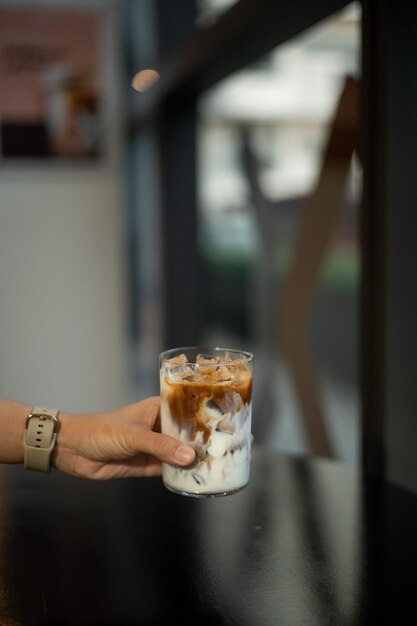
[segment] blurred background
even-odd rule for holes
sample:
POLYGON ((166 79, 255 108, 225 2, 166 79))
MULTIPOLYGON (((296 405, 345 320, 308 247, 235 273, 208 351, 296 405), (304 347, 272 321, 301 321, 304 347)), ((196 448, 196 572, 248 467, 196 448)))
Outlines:
POLYGON ((257 440, 277 449, 325 455, 354 464, 358 462, 359 412, 358 365, 358 295, 360 276, 358 213, 362 189, 362 173, 355 140, 358 124, 357 89, 361 68, 360 3, 323 2, 322 16, 305 16, 309 27, 292 36, 257 43, 243 37, 234 55, 226 43, 240 19, 250 33, 252 2, 223 0, 185 0, 174 3, 153 0, 21 2, 0 2, 0 395, 31 404, 56 406, 73 411, 105 410, 158 392, 158 353, 164 349, 195 343, 245 349, 255 352, 254 430, 257 440), (131 88, 132 77, 149 68, 158 70, 161 80, 142 92, 131 88))

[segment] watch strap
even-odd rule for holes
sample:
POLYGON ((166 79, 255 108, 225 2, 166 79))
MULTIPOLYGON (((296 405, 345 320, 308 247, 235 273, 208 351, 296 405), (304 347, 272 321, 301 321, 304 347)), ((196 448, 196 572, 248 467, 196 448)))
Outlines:
POLYGON ((46 472, 50 470, 50 458, 56 442, 56 435, 58 416, 59 410, 42 407, 34 407, 31 412, 27 417, 23 443, 24 447, 24 465, 26 469, 42 471, 46 472))

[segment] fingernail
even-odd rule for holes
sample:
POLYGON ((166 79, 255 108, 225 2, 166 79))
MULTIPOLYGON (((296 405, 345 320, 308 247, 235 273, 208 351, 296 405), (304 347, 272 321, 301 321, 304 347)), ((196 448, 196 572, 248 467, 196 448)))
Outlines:
POLYGON ((179 445, 176 450, 174 454, 174 458, 181 463, 188 464, 186 463, 191 463, 194 459, 195 454, 194 453, 193 449, 188 446, 183 445, 179 445))

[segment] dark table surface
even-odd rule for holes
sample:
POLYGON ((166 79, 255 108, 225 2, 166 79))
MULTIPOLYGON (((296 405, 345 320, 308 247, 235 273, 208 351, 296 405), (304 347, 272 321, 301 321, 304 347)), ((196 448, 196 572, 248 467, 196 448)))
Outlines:
POLYGON ((127 624, 150 625, 219 624, 244 626, 289 625, 417 624, 416 564, 417 560, 417 495, 361 477, 355 469, 332 461, 287 456, 255 446, 250 485, 238 494, 223 498, 196 499, 175 495, 164 488, 160 479, 133 479, 104 483, 84 481, 54 471, 46 475, 11 466, 0 469, 0 625, 5 626, 40 624, 127 624))

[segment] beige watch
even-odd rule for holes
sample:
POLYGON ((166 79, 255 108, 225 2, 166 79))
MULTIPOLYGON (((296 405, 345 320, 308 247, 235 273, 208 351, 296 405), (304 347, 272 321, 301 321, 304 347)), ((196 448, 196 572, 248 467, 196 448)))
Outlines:
POLYGON ((59 410, 41 407, 34 407, 29 415, 27 416, 23 442, 24 448, 24 465, 26 469, 42 471, 46 472, 50 470, 50 463, 51 455, 55 445, 59 410))

